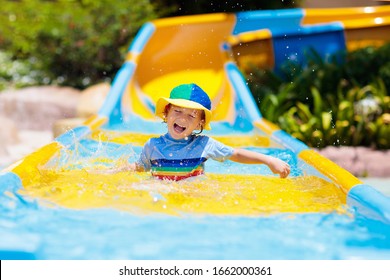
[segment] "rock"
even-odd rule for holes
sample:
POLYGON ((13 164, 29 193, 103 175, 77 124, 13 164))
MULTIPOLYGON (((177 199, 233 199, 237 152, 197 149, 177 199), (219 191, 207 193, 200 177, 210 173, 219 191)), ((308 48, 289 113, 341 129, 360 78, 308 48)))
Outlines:
POLYGON ((366 177, 367 175, 367 167, 366 163, 361 161, 356 160, 354 161, 353 161, 351 165, 347 166, 344 166, 344 168, 357 177, 366 177))
POLYGON ((385 151, 377 150, 367 147, 336 147, 330 146, 323 149, 316 151, 331 160, 354 175, 358 177, 390 177, 390 151, 388 150, 385 151))
POLYGON ((371 163, 367 165, 367 171, 366 176, 369 177, 389 177, 390 175, 390 163, 387 159, 387 161, 377 162, 369 162, 371 163))
POLYGON ((4 116, 14 121, 19 129, 44 130, 51 130, 53 123, 58 119, 74 117, 76 114, 76 109, 80 96, 80 91, 69 87, 47 86, 43 86, 39 87, 31 87, 18 90, 7 90, 0 93, 0 116, 4 116))
POLYGON ((19 141, 18 130, 16 126, 15 122, 10 119, 3 116, 0 116, 1 129, 0 130, 0 146, 6 146, 12 143, 16 143, 19 141))
POLYGON ((52 129, 54 137, 56 137, 77 126, 83 125, 87 118, 93 115, 97 114, 103 104, 108 93, 110 89, 110 84, 106 83, 101 83, 90 87, 81 92, 80 97, 78 103, 76 107, 76 118, 65 118, 57 120, 55 122, 52 129))
POLYGON ((77 106, 77 116, 82 118, 86 118, 92 115, 97 114, 103 104, 106 97, 110 89, 110 84, 106 83, 102 83, 100 84, 94 85, 88 88, 81 92, 80 99, 77 106))
POLYGON ((7 153, 6 155, 0 155, 0 172, 4 168, 14 163, 18 160, 37 150, 39 148, 51 142, 52 140, 52 135, 51 131, 22 130, 18 130, 18 143, 12 142, 6 147, 7 153))
POLYGON ((319 151, 321 154, 331 160, 336 162, 336 161, 340 163, 344 161, 346 162, 350 162, 356 159, 356 151, 354 147, 343 147, 342 149, 342 154, 341 151, 340 153, 341 149, 338 147, 329 146, 319 151))
POLYGON ((390 154, 389 150, 384 151, 378 150, 374 150, 370 148, 364 147, 357 147, 357 161, 366 163, 366 176, 375 177, 383 177, 390 176, 390 154))
POLYGON ((86 118, 68 118, 66 119, 61 119, 56 121, 53 125, 52 131, 55 138, 69 130, 78 126, 81 126, 86 120, 86 118))
MULTIPOLYGON (((7 150, 7 147, 6 146, 1 144, 0 147, 0 159, 3 157, 7 156, 9 154, 7 150)), ((1 142, 1 138, 0 140, 1 142)))

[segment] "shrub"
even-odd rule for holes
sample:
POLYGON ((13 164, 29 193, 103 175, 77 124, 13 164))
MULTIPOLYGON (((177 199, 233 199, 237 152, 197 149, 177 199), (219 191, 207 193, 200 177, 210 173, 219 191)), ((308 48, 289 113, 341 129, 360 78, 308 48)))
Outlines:
POLYGON ((0 92, 8 87, 18 87, 31 86, 40 84, 41 85, 49 83, 49 79, 45 78, 45 74, 33 67, 37 63, 33 59, 29 60, 13 60, 11 54, 4 52, 0 51, 0 92))
POLYGON ((342 94, 339 90, 338 97, 339 103, 331 104, 322 98, 318 90, 314 87, 311 88, 314 102, 314 106, 311 110, 308 105, 300 102, 299 101, 287 111, 278 116, 277 121, 281 128, 312 147, 321 148, 331 145, 336 146, 367 146, 379 149, 386 149, 390 148, 390 128, 389 113, 390 107, 389 100, 382 82, 379 79, 378 82, 361 88, 357 87, 349 90, 346 95, 342 94))
POLYGON ((250 73, 246 73, 250 87, 261 112, 265 118, 278 124, 282 129, 311 146, 321 148, 329 145, 370 146, 380 149, 390 149, 390 62, 390 43, 378 48, 369 47, 344 54, 340 61, 340 53, 328 62, 323 61, 315 52, 310 55, 307 66, 288 64, 282 65, 280 73, 276 74, 268 70, 251 68, 250 73))
POLYGON ((111 79, 123 62, 127 46, 143 23, 157 17, 152 5, 146 0, 133 1, 129 0, 119 1, 102 0, 98 1, 88 0, 60 0, 54 1, 29 0, 21 1, 2 1, 0 16, 0 48, 8 53, 12 53, 14 60, 21 59, 32 64, 29 68, 40 70, 50 82, 54 83, 82 88, 107 79, 111 79))

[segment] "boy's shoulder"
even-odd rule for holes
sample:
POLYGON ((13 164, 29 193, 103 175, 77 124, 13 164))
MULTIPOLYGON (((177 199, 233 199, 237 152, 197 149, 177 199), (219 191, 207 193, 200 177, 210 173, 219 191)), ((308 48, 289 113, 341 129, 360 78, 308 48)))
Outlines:
POLYGON ((193 141, 196 142, 202 143, 206 143, 211 139, 209 136, 205 135, 194 135, 193 137, 193 141))
POLYGON ((164 135, 160 135, 162 136, 158 136, 149 138, 150 139, 146 142, 149 144, 165 143, 163 142, 165 142, 164 135))
POLYGON ((210 139, 210 137, 206 135, 201 134, 199 135, 194 135, 194 138, 201 139, 210 139))

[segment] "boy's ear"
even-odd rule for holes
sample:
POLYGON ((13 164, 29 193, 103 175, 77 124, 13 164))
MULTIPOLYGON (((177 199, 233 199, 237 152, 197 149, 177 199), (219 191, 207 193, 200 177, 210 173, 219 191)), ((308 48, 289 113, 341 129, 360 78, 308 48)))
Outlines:
POLYGON ((204 127, 205 121, 202 119, 198 124, 197 129, 202 129, 204 127))

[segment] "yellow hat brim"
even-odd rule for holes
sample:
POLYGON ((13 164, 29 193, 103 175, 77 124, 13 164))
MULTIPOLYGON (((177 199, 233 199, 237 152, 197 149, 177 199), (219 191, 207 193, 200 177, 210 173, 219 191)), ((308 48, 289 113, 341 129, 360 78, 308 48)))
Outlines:
POLYGON ((157 102, 156 105, 155 115, 159 117, 163 119, 164 119, 165 109, 165 107, 169 104, 185 108, 203 110, 205 113, 205 122, 204 129, 208 130, 212 129, 211 128, 210 124, 212 112, 200 104, 186 99, 173 99, 161 97, 157 102))

